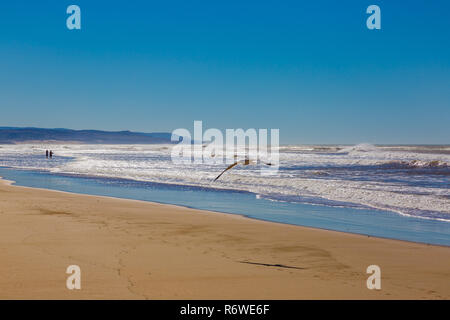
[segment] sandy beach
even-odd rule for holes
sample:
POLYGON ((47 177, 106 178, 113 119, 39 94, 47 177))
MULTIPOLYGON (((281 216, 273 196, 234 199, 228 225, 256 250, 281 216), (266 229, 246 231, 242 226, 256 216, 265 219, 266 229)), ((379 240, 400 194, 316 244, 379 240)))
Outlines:
POLYGON ((450 299, 450 248, 259 221, 239 216, 139 201, 73 194, 54 191, 13 186, 8 181, 0 180, 0 299, 450 299), (369 290, 366 286, 366 267, 376 264, 381 268, 382 290, 369 290), (77 264, 81 269, 81 290, 67 290, 66 285, 66 267, 77 264))

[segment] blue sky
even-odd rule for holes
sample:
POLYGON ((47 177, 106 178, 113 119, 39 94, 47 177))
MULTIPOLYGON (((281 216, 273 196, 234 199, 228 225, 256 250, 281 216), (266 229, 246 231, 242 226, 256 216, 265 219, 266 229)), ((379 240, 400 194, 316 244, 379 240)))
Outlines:
POLYGON ((279 128, 281 143, 419 143, 442 144, 450 141, 450 1, 349 1, 281 1, 192 1, 79 1, 17 1, 0 2, 0 126, 66 127, 76 129, 127 130, 140 131, 171 131, 177 128, 193 129, 193 120, 203 120, 205 128, 279 128), (81 7, 82 29, 70 31, 66 27, 66 9, 72 3, 81 7), (381 30, 367 30, 365 9, 373 3, 381 7, 381 30))

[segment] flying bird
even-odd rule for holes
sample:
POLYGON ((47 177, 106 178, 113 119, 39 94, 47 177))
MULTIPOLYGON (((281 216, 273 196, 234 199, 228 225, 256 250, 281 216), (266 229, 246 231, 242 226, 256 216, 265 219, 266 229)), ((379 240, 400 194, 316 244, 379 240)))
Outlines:
MULTIPOLYGON (((246 165, 254 164, 258 163, 256 161, 252 161, 248 159, 244 159, 246 160, 240 160, 235 162, 229 166, 218 175, 214 180, 215 181, 219 179, 225 172, 231 169, 237 165, 239 164, 246 165)), ((270 166, 273 164, 269 163, 263 163, 270 166)))

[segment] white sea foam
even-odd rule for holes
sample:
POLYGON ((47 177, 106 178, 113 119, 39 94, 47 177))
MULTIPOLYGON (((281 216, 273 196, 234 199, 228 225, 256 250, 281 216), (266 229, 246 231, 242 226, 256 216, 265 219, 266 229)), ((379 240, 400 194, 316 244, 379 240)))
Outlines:
POLYGON ((258 166, 237 167, 223 175, 218 181, 213 182, 214 178, 227 166, 223 164, 172 164, 170 157, 171 145, 44 145, 35 144, 31 145, 0 145, 0 166, 30 169, 42 169, 57 173, 65 173, 120 178, 163 183, 252 191, 260 197, 276 200, 297 201, 323 204, 324 199, 329 200, 328 204, 365 206, 393 211, 403 215, 450 221, 450 149, 446 146, 433 148, 417 146, 380 147, 364 144, 353 146, 284 146, 280 148, 280 170, 276 176, 262 176, 258 166), (46 149, 53 149, 56 157, 49 161, 42 156, 46 149))

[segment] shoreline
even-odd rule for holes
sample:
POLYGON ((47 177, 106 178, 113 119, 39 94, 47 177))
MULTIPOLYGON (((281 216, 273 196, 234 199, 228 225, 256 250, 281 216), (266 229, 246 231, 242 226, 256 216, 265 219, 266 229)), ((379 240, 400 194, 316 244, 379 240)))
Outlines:
POLYGON ((323 204, 303 203, 286 203, 291 207, 279 216, 276 205, 279 201, 265 200, 268 211, 254 208, 258 208, 258 204, 252 198, 257 194, 247 191, 216 189, 206 189, 194 186, 184 186, 194 191, 193 198, 186 197, 178 188, 183 186, 162 183, 144 182, 122 178, 113 178, 98 176, 64 174, 58 175, 50 172, 0 167, 4 173, 15 185, 43 190, 48 190, 121 199, 132 200, 171 205, 192 209, 232 215, 238 215, 250 219, 267 222, 347 233, 394 240, 450 247, 448 231, 443 226, 447 221, 404 215, 393 210, 391 211, 373 207, 362 208, 348 207, 336 207, 323 204), (131 193, 124 189, 127 195, 123 194, 120 186, 114 185, 107 192, 97 190, 106 190, 103 181, 108 181, 109 179, 137 184, 144 183, 149 183, 151 187, 148 193, 146 188, 131 187, 131 193), (41 174, 48 175, 57 179, 63 179, 58 183, 27 183, 29 177, 21 178, 22 172, 36 176, 31 176, 32 180, 41 181, 41 174), (220 195, 210 197, 208 202, 203 203, 202 198, 198 195, 203 189, 220 195), (240 204, 229 205, 235 200, 229 198, 229 194, 237 193, 244 201, 240 204), (72 188, 62 188, 61 184, 70 184, 72 188), (166 191, 176 193, 167 197, 166 191), (161 190, 154 194, 152 190, 161 190), (227 198, 222 198, 221 191, 227 198), (12 176, 8 171, 15 172, 12 176), (309 214, 315 212, 317 209, 318 214, 309 214), (91 184, 91 181, 101 180, 91 184), (390 226, 402 226, 398 228, 390 226))
MULTIPOLYGON (((53 189, 15 185, 16 181, 10 180, 6 180, 0 176, 0 184, 5 183, 10 186, 33 189, 36 190, 57 192, 65 194, 93 197, 98 197, 108 199, 112 199, 130 201, 135 201, 141 203, 147 203, 156 205, 171 206, 181 209, 198 210, 204 212, 223 215, 231 215, 239 218, 246 219, 257 222, 282 225, 318 230, 327 231, 360 236, 372 238, 383 239, 395 241, 441 247, 450 248, 450 245, 440 244, 436 244, 424 242, 392 238, 380 236, 375 236, 363 233, 349 232, 339 230, 335 230, 322 227, 314 227, 290 223, 273 221, 254 217, 239 213, 225 212, 211 210, 201 209, 184 205, 173 204, 155 201, 133 199, 102 195, 87 194, 53 189)), ((374 208, 374 210, 382 210, 380 209, 374 208)))
POLYGON ((450 247, 410 242, 259 220, 241 215, 206 211, 171 205, 141 201, 11 185, 10 181, 0 180, 0 288, 0 299, 238 299, 450 299, 450 289, 445 284, 449 277, 450 247), (83 273, 82 290, 71 291, 65 288, 65 268, 72 264, 79 264, 83 273), (367 290, 366 285, 367 275, 364 270, 371 264, 379 264, 382 270, 382 290, 367 290))

